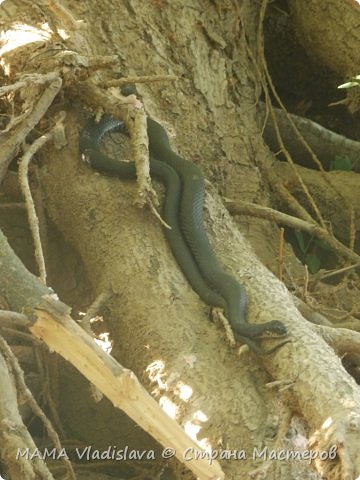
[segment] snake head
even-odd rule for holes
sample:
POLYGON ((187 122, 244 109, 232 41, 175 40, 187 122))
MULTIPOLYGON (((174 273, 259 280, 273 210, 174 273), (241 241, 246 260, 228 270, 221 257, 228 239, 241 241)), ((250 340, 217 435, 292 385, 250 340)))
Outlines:
POLYGON ((287 334, 287 329, 285 325, 281 322, 277 320, 273 320, 262 325, 263 329, 262 337, 279 337, 286 336, 287 334))
POLYGON ((271 354, 290 341, 289 339, 285 339, 269 349, 263 349, 258 343, 263 339, 275 339, 281 337, 285 337, 287 334, 287 330, 285 326, 282 322, 275 320, 266 323, 254 325, 245 324, 237 325, 237 329, 233 332, 236 340, 248 345, 251 350, 261 355, 267 354, 271 354))

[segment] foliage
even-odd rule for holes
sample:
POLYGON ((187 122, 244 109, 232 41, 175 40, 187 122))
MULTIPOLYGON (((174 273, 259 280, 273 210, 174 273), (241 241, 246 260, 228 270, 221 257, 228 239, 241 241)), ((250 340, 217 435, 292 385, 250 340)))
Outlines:
POLYGON ((330 166, 330 170, 335 171, 333 170, 351 171, 353 167, 353 163, 351 159, 348 156, 344 155, 336 155, 334 159, 331 162, 330 166))
POLYGON ((331 249, 326 242, 311 236, 307 238, 308 236, 301 231, 295 229, 294 232, 297 242, 299 248, 301 253, 301 261, 307 265, 311 274, 315 274, 319 270, 321 266, 321 255, 322 251, 331 251, 331 249))

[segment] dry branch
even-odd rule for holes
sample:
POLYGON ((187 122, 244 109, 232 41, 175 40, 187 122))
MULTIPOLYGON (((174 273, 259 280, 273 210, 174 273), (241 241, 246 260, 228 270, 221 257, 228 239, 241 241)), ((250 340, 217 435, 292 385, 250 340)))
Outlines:
MULTIPOLYGON (((56 351, 69 361, 93 383, 103 394, 109 398, 116 407, 125 411, 130 417, 147 431, 166 448, 174 448, 178 458, 184 463, 183 452, 190 447, 200 451, 199 446, 190 439, 176 422, 166 415, 155 400, 149 395, 133 373, 129 370, 124 368, 98 346, 88 334, 72 320, 69 314, 70 308, 55 299, 50 290, 40 283, 38 279, 28 272, 16 256, 0 231, 0 250, 2 254, 0 265, 0 276, 7 273, 8 277, 7 285, 0 284, 0 294, 4 296, 12 307, 20 311, 26 306, 30 313, 35 312, 37 319, 32 321, 31 331, 36 337, 45 341, 48 346, 56 351), (43 307, 39 306, 42 298, 43 307)), ((224 475, 218 463, 214 461, 210 464, 205 458, 186 461, 185 465, 197 475, 201 480, 223 480, 224 475)))
MULTIPOLYGON (((296 166, 305 183, 326 217, 328 225, 331 220, 330 229, 339 238, 345 238, 351 251, 356 233, 356 223, 353 218, 359 218, 360 212, 360 188, 359 175, 346 171, 342 171, 320 172, 308 169, 300 166, 296 166), (333 195, 334 190, 342 192, 341 197, 333 195), (329 187, 330 182, 332 186, 331 190, 329 187)), ((293 195, 306 206, 307 202, 303 198, 302 192, 288 165, 282 162, 275 162, 273 165, 273 174, 280 182, 284 182, 291 193, 293 195)))
POLYGON ((6 326, 14 328, 21 328, 25 327, 29 325, 29 319, 24 315, 20 313, 14 312, 12 311, 0 310, 0 319, 1 325, 2 327, 6 326))
POLYGON ((41 85, 49 83, 56 80, 60 77, 57 72, 51 72, 47 74, 39 74, 23 75, 20 81, 11 84, 0 87, 0 97, 9 93, 13 93, 20 89, 31 86, 36 85, 41 85))
POLYGON ((99 86, 104 88, 117 87, 125 85, 140 83, 166 82, 167 81, 175 81, 179 79, 179 77, 175 75, 151 75, 147 76, 130 76, 118 79, 110 80, 106 81, 102 81, 98 83, 99 86))
POLYGON ((25 200, 29 224, 33 238, 35 249, 35 257, 39 270, 40 280, 46 285, 46 272, 45 263, 39 228, 39 222, 32 197, 28 179, 28 167, 31 160, 35 153, 39 150, 50 140, 57 136, 58 139, 60 135, 56 135, 56 132, 63 132, 63 127, 62 123, 64 119, 65 115, 60 115, 59 119, 51 131, 35 140, 31 146, 27 150, 19 162, 19 184, 25 200))
POLYGON ((4 361, 4 346, 7 343, 1 338, 0 347, 0 389, 1 393, 0 398, 0 443, 1 447, 0 451, 1 459, 6 465, 12 479, 45 480, 55 480, 43 460, 38 458, 28 459, 24 456, 18 456, 19 450, 23 451, 27 448, 32 452, 36 450, 36 446, 32 438, 23 422, 18 409, 17 393, 13 376, 10 372, 8 364, 4 361))
POLYGON ((305 231, 328 243, 331 248, 340 256, 353 262, 359 263, 360 259, 360 256, 345 246, 326 230, 324 229, 314 222, 309 222, 275 210, 268 207, 266 207, 241 201, 237 201, 227 200, 226 203, 230 212, 237 215, 242 214, 247 215, 251 215, 269 220, 272 220, 280 224, 283 224, 299 230, 305 231))
POLYGON ((39 270, 40 278, 45 285, 46 283, 46 269, 42 246, 40 238, 39 223, 32 197, 28 179, 28 168, 30 161, 33 156, 45 143, 51 139, 51 135, 47 134, 40 137, 31 145, 22 158, 19 163, 19 183, 26 203, 29 225, 32 233, 35 249, 35 257, 39 270))
POLYGON ((141 207, 147 203, 157 206, 159 204, 156 193, 152 186, 150 175, 149 156, 146 116, 142 103, 137 99, 135 95, 123 96, 113 96, 90 82, 86 81, 79 84, 77 94, 83 98, 85 104, 92 106, 95 112, 99 110, 99 104, 109 114, 122 120, 128 128, 132 150, 132 157, 136 166, 138 189, 135 202, 141 207))
MULTIPOLYGON (((18 391, 18 395, 28 404, 32 411, 43 423, 49 436, 58 452, 62 450, 62 446, 58 435, 54 429, 51 423, 35 399, 25 383, 24 373, 17 359, 5 341, 0 336, 0 349, 6 356, 7 360, 16 379, 16 383, 18 391)), ((75 473, 71 463, 68 458, 64 458, 69 480, 75 480, 75 473)))
POLYGON ((25 139, 28 134, 38 123, 44 115, 60 90, 62 85, 62 81, 60 77, 57 77, 44 91, 30 114, 18 125, 12 130, 2 135, 2 150, 0 154, 0 182, 2 182, 7 170, 8 166, 16 153, 20 145, 25 139))
MULTIPOLYGON (((35 309, 37 317, 36 321, 30 328, 31 332, 73 365, 105 395, 116 407, 121 409, 140 426, 149 433, 166 448, 173 448, 179 461, 184 461, 183 454, 188 448, 200 449, 196 443, 191 440, 177 423, 165 414, 158 404, 146 391, 132 371, 123 367, 107 354, 65 313, 58 313, 58 305, 51 300, 48 304, 44 299, 45 307, 35 309)), ((222 480, 224 476, 218 463, 215 461, 210 465, 208 461, 204 459, 190 460, 185 464, 202 480, 222 480)))

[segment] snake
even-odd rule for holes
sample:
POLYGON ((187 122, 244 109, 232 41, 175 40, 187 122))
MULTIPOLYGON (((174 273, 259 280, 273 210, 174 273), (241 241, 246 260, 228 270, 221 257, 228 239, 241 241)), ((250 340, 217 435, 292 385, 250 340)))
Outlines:
MULTIPOLYGON (((205 189, 205 179, 200 169, 192 162, 183 158, 172 150, 166 130, 158 122, 147 116, 147 130, 149 142, 150 162, 150 175, 158 179, 164 184, 166 192, 163 207, 163 219, 170 228, 164 228, 164 233, 173 254, 185 277, 199 297, 208 305, 219 307, 224 310, 225 315, 230 323, 235 339, 246 344, 257 353, 271 353, 288 341, 283 342, 271 349, 265 350, 258 345, 259 338, 268 337, 284 337, 287 333, 285 325, 276 319, 262 324, 248 324, 247 319, 247 311, 248 299, 245 287, 224 270, 209 242, 203 219, 203 212, 205 189)), ((136 170, 134 162, 127 162, 111 158, 101 151, 102 140, 106 134, 116 130, 128 136, 128 131, 122 121, 104 114, 99 122, 92 118, 87 122, 80 135, 80 151, 93 169, 112 175, 116 175, 125 179, 136 179, 136 170)))

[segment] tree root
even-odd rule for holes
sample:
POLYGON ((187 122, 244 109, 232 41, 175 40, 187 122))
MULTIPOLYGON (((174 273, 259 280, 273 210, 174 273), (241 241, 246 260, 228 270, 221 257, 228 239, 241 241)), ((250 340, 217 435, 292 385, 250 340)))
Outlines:
POLYGON ((0 407, 0 436, 1 448, 0 452, 2 460, 7 466, 11 479, 18 479, 25 478, 31 480, 54 480, 52 475, 43 460, 38 458, 29 459, 17 453, 26 449, 32 452, 36 450, 36 446, 22 421, 18 408, 17 395, 14 378, 10 371, 8 363, 4 360, 4 355, 8 356, 11 351, 4 340, 0 336, 0 380, 1 384, 0 407))
POLYGON ((321 428, 314 433, 309 441, 309 445, 316 455, 315 464, 319 473, 329 480, 353 480, 357 474, 358 467, 360 464, 360 450, 358 447, 357 439, 360 433, 360 414, 352 411, 351 406, 346 407, 347 413, 341 412, 331 418, 326 419, 321 428))

